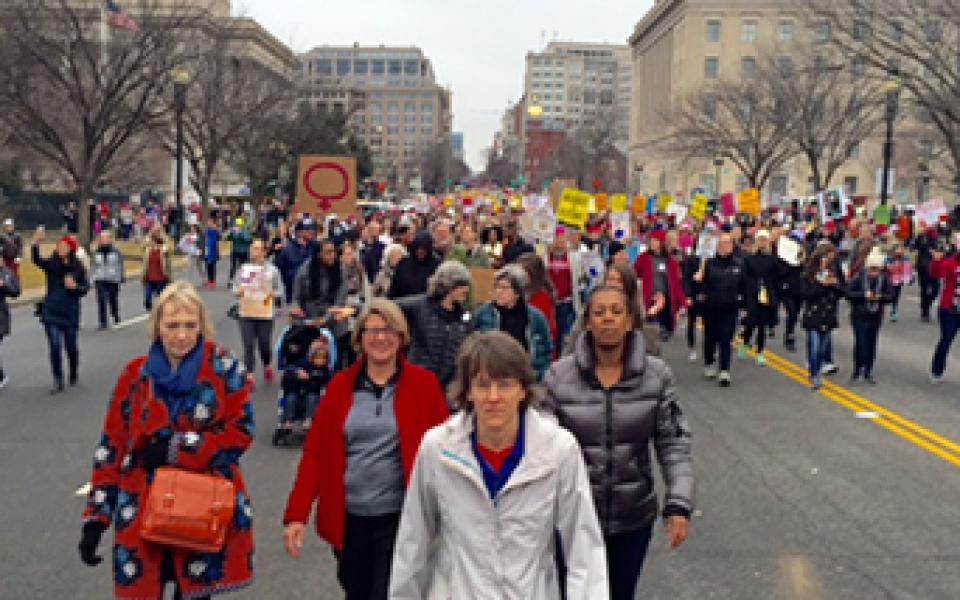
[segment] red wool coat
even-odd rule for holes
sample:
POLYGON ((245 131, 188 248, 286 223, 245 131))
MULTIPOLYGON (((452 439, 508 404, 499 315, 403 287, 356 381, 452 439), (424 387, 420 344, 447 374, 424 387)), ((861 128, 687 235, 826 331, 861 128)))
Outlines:
POLYGON ((148 392, 152 385, 145 372, 146 357, 134 358, 122 372, 110 402, 100 441, 94 455, 94 465, 84 521, 97 521, 115 527, 113 561, 115 596, 121 599, 156 599, 161 597, 161 565, 164 552, 170 550, 180 590, 185 597, 225 592, 248 585, 252 579, 253 546, 252 507, 240 470, 239 458, 252 442, 254 431, 254 418, 243 368, 229 353, 209 341, 203 347, 203 360, 194 390, 184 402, 176 423, 172 424, 165 403, 148 392), (140 454, 148 440, 163 429, 173 430, 169 464, 189 471, 218 474, 231 480, 237 489, 236 508, 222 551, 210 554, 170 548, 143 541, 139 534, 142 508, 152 476, 142 468, 140 454))
MULTIPOLYGON (((334 376, 317 408, 311 428, 306 438, 295 482, 289 497, 283 521, 285 525, 294 522, 307 523, 311 507, 316 502, 315 524, 318 535, 339 551, 343 548, 344 526, 346 512, 345 491, 345 478, 346 461, 343 431, 352 406, 355 383, 366 361, 361 358, 350 367, 334 376)), ((402 356, 399 360, 400 373, 396 386, 394 399, 400 451, 405 485, 407 485, 423 435, 431 428, 444 422, 449 415, 443 393, 434 374, 409 362, 402 356)))
MULTIPOLYGON (((671 255, 666 258, 668 287, 670 304, 669 308, 673 316, 674 328, 676 325, 676 315, 682 308, 686 306, 687 300, 683 291, 678 263, 671 255)), ((638 256, 633 268, 641 282, 644 307, 649 309, 653 304, 654 275, 653 270, 654 265, 653 256, 646 252, 638 256)))
POLYGON ((929 272, 930 276, 936 279, 943 279, 944 283, 941 294, 940 308, 950 311, 954 309, 954 295, 957 278, 957 271, 960 266, 960 258, 955 256, 936 261, 932 261, 929 267, 929 272))

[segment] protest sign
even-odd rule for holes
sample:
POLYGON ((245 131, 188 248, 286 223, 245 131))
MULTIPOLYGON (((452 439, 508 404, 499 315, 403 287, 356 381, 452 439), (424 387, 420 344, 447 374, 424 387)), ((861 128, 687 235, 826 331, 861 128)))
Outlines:
POLYGON ((943 200, 937 199, 933 199, 925 202, 916 208, 916 216, 919 220, 927 225, 936 225, 942 215, 946 215, 948 212, 943 200))
POLYGON ((753 216, 758 216, 761 211, 760 198, 759 191, 754 188, 752 188, 738 192, 737 202, 739 212, 749 214, 753 216))
POLYGON ((673 202, 673 197, 669 194, 660 194, 658 201, 657 210, 660 212, 665 212, 667 207, 673 202))
POLYGON ((785 261, 788 264, 792 266, 799 266, 799 261, 800 245, 789 237, 781 236, 777 242, 777 249, 778 257, 785 261))
POLYGON ((692 201, 689 212, 690 216, 702 222, 705 218, 708 206, 709 200, 704 194, 699 194, 694 197, 693 203, 692 201))
POLYGON ((627 212, 627 196, 624 194, 616 194, 611 196, 610 201, 610 208, 612 212, 627 212))
POLYGON ((471 278, 474 303, 477 305, 491 301, 493 299, 494 281, 494 272, 491 268, 477 267, 471 267, 469 270, 471 278))
POLYGON ((720 198, 720 203, 721 215, 725 217, 734 216, 736 212, 735 199, 733 193, 724 193, 720 198))
POLYGON ((611 233, 614 239, 622 242, 630 237, 631 227, 630 214, 624 211, 620 212, 613 212, 610 216, 610 225, 611 233))
POLYGON ((246 318, 271 319, 273 315, 273 290, 272 285, 262 266, 247 264, 241 267, 236 278, 240 290, 239 309, 239 317, 246 318))
POLYGON ((592 197, 588 194, 572 188, 567 188, 562 193, 556 215, 557 221, 580 229, 584 229, 588 218, 590 203, 592 197))
POLYGON ((674 217, 675 223, 679 224, 681 222, 686 218, 688 211, 686 206, 674 203, 667 207, 666 213, 674 217))
POLYGON ((706 259, 712 258, 716 256, 717 248, 719 237, 715 232, 705 232, 700 233, 697 246, 697 256, 706 259))
POLYGON ((873 213, 873 217, 875 224, 880 225, 890 225, 890 211, 888 206, 881 204, 875 208, 873 213))
POLYGON ((299 159, 295 210, 314 216, 325 214, 334 214, 345 216, 356 214, 357 182, 357 164, 355 158, 342 156, 324 156, 302 155, 299 159))

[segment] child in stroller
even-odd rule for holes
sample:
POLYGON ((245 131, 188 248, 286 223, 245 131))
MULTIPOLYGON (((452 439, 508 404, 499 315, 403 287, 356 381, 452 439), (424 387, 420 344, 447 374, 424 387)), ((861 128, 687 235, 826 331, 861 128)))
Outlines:
POLYGON ((281 392, 278 405, 278 425, 273 436, 273 445, 280 445, 297 436, 305 435, 312 423, 312 416, 334 372, 337 351, 333 335, 328 329, 304 324, 291 326, 281 337, 278 346, 278 365, 283 373, 281 392))

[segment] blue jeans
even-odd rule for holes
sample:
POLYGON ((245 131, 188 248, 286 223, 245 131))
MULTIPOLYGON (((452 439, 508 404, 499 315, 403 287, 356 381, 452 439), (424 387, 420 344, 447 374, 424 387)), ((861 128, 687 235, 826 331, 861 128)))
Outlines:
POLYGON ((942 377, 946 369, 946 363, 950 348, 955 337, 960 329, 960 313, 941 308, 939 311, 939 321, 941 334, 933 356, 932 367, 932 374, 937 377, 942 377))
POLYGON ((555 346, 558 350, 557 355, 561 353, 560 351, 563 347, 564 341, 574 324, 576 319, 576 314, 574 310, 572 299, 557 302, 555 314, 557 329, 557 339, 555 340, 555 346))
POLYGON ((45 322, 45 330, 48 341, 51 370, 55 380, 59 382, 63 381, 62 352, 65 346, 69 368, 71 378, 75 378, 78 370, 79 357, 77 328, 64 327, 45 322))
POLYGON ((807 330, 807 355, 810 378, 819 377, 824 364, 832 362, 832 329, 824 332, 816 330, 807 330))
POLYGON ((653 529, 652 524, 642 529, 605 536, 605 541, 607 556, 610 596, 610 600, 634 600, 637 585, 644 563, 653 529))
POLYGON ((879 333, 879 325, 854 321, 852 325, 854 336, 854 375, 871 376, 876 357, 879 333))
POLYGON ((152 309, 153 298, 161 293, 167 285, 166 282, 154 282, 146 281, 144 284, 144 305, 146 310, 149 311, 152 309))

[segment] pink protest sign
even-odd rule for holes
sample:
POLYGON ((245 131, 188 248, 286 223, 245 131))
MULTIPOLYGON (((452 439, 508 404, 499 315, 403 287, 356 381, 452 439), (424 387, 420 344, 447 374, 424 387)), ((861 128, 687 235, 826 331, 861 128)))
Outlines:
POLYGON ((730 193, 725 193, 721 195, 720 202, 722 216, 727 217, 736 215, 736 210, 734 198, 734 194, 730 193))

